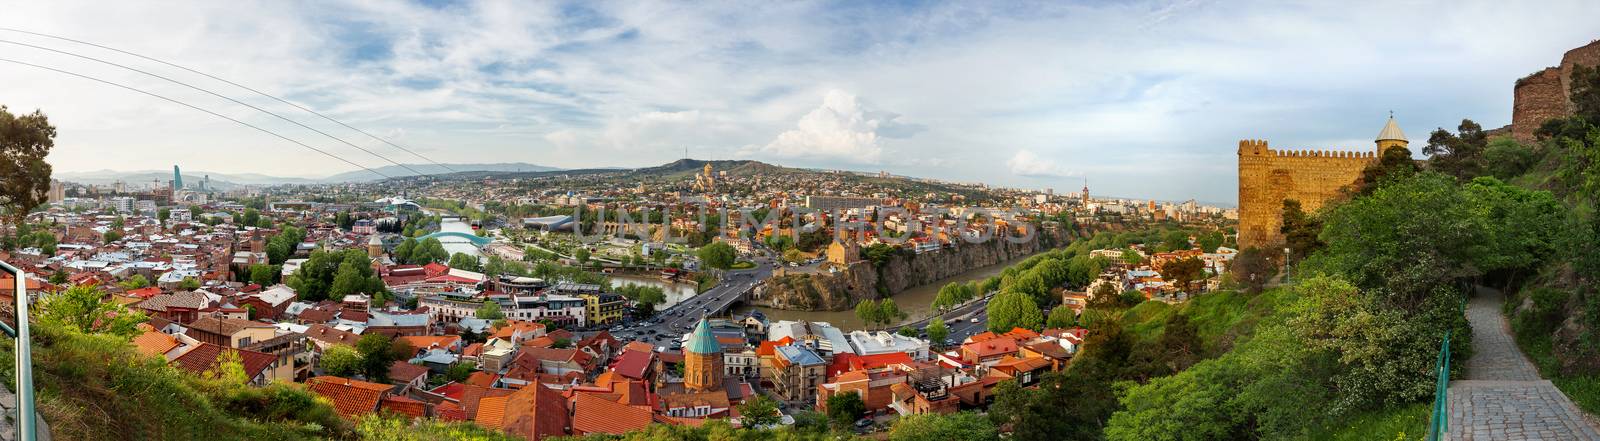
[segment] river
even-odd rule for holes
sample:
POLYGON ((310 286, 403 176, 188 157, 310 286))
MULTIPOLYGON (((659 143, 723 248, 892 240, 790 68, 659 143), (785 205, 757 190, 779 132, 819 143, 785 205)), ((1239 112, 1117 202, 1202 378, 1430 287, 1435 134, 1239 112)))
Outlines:
MULTIPOLYGON (((958 275, 908 289, 892 296, 900 310, 909 315, 905 321, 914 321, 931 315, 931 305, 942 287, 952 282, 964 282, 984 279, 1001 273, 1006 267, 1030 256, 1023 256, 1016 259, 993 265, 973 269, 958 275)), ((827 322, 846 331, 865 329, 864 322, 855 316, 854 309, 839 311, 812 311, 788 310, 750 306, 741 303, 733 309, 734 316, 740 316, 751 310, 761 311, 770 321, 787 320, 802 320, 816 322, 827 322)))
POLYGON ((692 297, 696 294, 697 284, 693 283, 672 283, 666 282, 659 278, 645 275, 610 275, 611 282, 614 287, 618 287, 629 284, 653 286, 662 288, 666 297, 666 303, 656 306, 657 311, 676 304, 685 299, 692 297))

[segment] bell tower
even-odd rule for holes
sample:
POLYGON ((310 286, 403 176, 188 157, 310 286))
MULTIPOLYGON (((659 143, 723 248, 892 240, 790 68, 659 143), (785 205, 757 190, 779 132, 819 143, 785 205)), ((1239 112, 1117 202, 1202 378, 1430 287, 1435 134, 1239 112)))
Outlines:
POLYGON ((1391 110, 1389 119, 1375 140, 1377 157, 1381 159, 1385 151, 1392 147, 1407 147, 1408 141, 1404 134, 1398 126, 1391 110))

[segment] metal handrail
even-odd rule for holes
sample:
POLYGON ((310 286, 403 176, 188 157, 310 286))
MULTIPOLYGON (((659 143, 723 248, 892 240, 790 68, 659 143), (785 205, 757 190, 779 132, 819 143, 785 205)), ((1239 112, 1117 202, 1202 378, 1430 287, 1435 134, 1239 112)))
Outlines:
POLYGON ((37 436, 35 402, 32 377, 31 340, 29 325, 29 303, 26 285, 26 273, 7 263, 0 261, 0 269, 12 275, 15 281, 16 314, 17 322, 15 330, 5 328, 6 333, 15 338, 15 353, 16 359, 15 380, 17 403, 17 441, 35 441, 37 436))

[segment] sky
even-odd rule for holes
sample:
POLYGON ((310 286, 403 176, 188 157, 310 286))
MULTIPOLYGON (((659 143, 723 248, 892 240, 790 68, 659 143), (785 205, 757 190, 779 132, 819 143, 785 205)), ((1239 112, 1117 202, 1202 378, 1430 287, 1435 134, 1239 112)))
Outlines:
MULTIPOLYGON (((0 26, 91 41, 186 66, 280 96, 444 163, 524 162, 563 168, 653 166, 682 158, 759 160, 786 166, 867 171, 1063 192, 1076 191, 1086 181, 1096 195, 1235 203, 1237 141, 1266 138, 1274 148, 1369 150, 1391 110, 1419 152, 1430 131, 1471 118, 1489 129, 1510 123, 1513 81, 1559 61, 1562 53, 1600 38, 1600 1, 1307 2, 1254 1, 1060 2, 629 2, 368 1, 163 2, 0 1, 0 26)), ((49 160, 58 171, 183 169, 315 178, 352 170, 352 166, 248 127, 142 94, 46 70, 0 61, 0 103, 16 111, 43 110, 60 132, 49 160)), ((105 79, 170 97, 276 132, 367 167, 428 161, 263 97, 188 72, 93 47, 0 30, 0 56, 105 79), (284 115, 377 153, 381 158, 226 100, 121 68, 7 42, 44 46, 104 59, 177 79, 284 115)))

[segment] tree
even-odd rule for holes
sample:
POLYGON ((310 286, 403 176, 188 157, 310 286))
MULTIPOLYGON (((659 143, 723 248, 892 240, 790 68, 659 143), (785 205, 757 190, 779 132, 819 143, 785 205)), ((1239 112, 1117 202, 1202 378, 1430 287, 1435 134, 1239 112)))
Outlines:
POLYGON ((201 285, 200 281, 193 277, 185 277, 179 282, 178 289, 186 291, 193 291, 199 289, 201 285))
POLYGON ((1225 241, 1225 235, 1220 231, 1211 231, 1199 236, 1198 243, 1203 252, 1214 253, 1225 241))
POLYGON ((832 395, 826 401, 827 414, 830 422, 837 428, 847 428, 861 417, 865 412, 865 405, 859 394, 853 391, 832 395))
POLYGON ((887 325, 906 317, 906 314, 899 309, 893 299, 887 298, 882 300, 879 306, 879 311, 878 316, 882 324, 887 325))
POLYGON ((995 332, 1007 332, 1014 328, 1037 329, 1043 322, 1042 313, 1031 297, 1025 294, 1013 291, 1003 291, 988 302, 988 329, 995 332))
POLYGON ((148 279, 141 274, 136 274, 127 280, 117 284, 125 290, 134 290, 144 288, 150 286, 148 279))
POLYGON ((737 253, 732 246, 724 242, 714 242, 705 246, 701 247, 697 254, 701 261, 708 267, 716 269, 726 270, 732 267, 737 257, 737 253))
POLYGON ((873 300, 863 300, 857 304, 855 311, 855 315, 870 327, 882 321, 881 316, 882 311, 873 300))
POLYGON ((362 336, 356 345, 356 349, 360 354, 362 358, 361 370, 368 380, 376 382, 388 382, 388 371, 394 360, 410 355, 395 350, 393 340, 387 335, 380 333, 369 333, 362 336))
POLYGON ((142 313, 130 311, 123 305, 116 302, 104 301, 105 293, 95 286, 73 286, 63 292, 47 296, 41 296, 39 306, 42 311, 40 321, 61 325, 83 332, 112 334, 124 337, 129 337, 141 333, 135 326, 145 321, 146 317, 142 313))
POLYGON ((59 286, 68 283, 69 277, 65 271, 58 270, 51 274, 48 280, 52 285, 57 285, 59 286))
POLYGON ((1172 280, 1180 289, 1188 292, 1193 281, 1205 278, 1205 263, 1196 257, 1189 257, 1168 262, 1162 266, 1161 273, 1164 279, 1172 280))
POLYGON ((1246 288, 1247 293, 1257 293, 1262 291, 1266 285, 1277 273, 1277 267, 1275 253, 1251 247, 1241 251, 1232 261, 1229 265, 1229 272, 1236 281, 1246 288))
POLYGON ((1293 199, 1284 199, 1283 204, 1280 231, 1285 237, 1285 246, 1291 250, 1290 258, 1294 261, 1301 261, 1324 245, 1318 237, 1321 232, 1322 226, 1321 222, 1303 211, 1301 202, 1293 199))
POLYGON ((943 344, 949 333, 948 329, 943 320, 935 316, 925 328, 927 335, 931 342, 935 345, 943 344))
POLYGON ((1051 310, 1046 323, 1046 328, 1071 328, 1077 326, 1077 314, 1071 307, 1061 306, 1051 310))
POLYGON ((740 422, 743 427, 750 428, 761 428, 776 424, 781 420, 776 401, 762 394, 758 394, 753 398, 737 406, 740 416, 740 422))
POLYGON ((1143 257, 1135 250, 1131 248, 1127 248, 1122 252, 1121 259, 1125 265, 1135 266, 1141 264, 1143 261, 1143 257))
POLYGON ((240 224, 247 226, 254 226, 258 225, 261 219, 259 212, 252 208, 247 208, 242 215, 240 224))
POLYGON ((589 261, 591 257, 591 252, 585 247, 579 247, 574 250, 574 257, 580 265, 586 265, 589 261))
POLYGON ((418 243, 414 238, 406 237, 395 249, 393 253, 396 261, 403 263, 410 263, 414 260, 412 258, 413 251, 418 248, 418 243))
POLYGON ((334 345, 323 352, 320 361, 320 365, 324 372, 329 375, 343 377, 351 376, 361 372, 363 364, 361 354, 353 347, 346 345, 334 345))
POLYGON ((456 253, 450 258, 448 266, 452 268, 461 269, 469 271, 479 271, 482 269, 478 257, 462 253, 456 253))
POLYGON ((1465 180, 1482 175, 1485 168, 1484 155, 1488 145, 1487 135, 1478 124, 1468 119, 1463 119, 1458 128, 1458 132, 1453 134, 1442 128, 1437 129, 1431 133, 1428 143, 1423 149, 1423 153, 1430 156, 1429 168, 1465 180))
POLYGON ((1378 162, 1368 166, 1364 169, 1356 187, 1356 195, 1363 195, 1371 194, 1375 189, 1393 181, 1408 178, 1418 172, 1419 168, 1413 159, 1411 151, 1405 147, 1391 146, 1381 153, 1378 162))
POLYGON ((120 230, 109 230, 102 235, 104 243, 110 244, 119 240, 124 236, 120 230))
POLYGON ((263 286, 269 286, 276 282, 277 277, 281 271, 278 266, 267 264, 255 264, 250 267, 249 274, 249 279, 251 283, 257 284, 263 286))
POLYGON ((479 319, 494 320, 502 319, 505 317, 499 304, 499 303, 492 300, 485 300, 479 308, 475 311, 474 316, 479 319))
POLYGON ((986 416, 970 411, 945 415, 937 414, 918 414, 905 416, 896 420, 889 433, 888 440, 893 441, 922 441, 939 440, 962 441, 1000 441, 998 430, 986 416))
POLYGON ((56 130, 49 122, 47 116, 37 110, 31 114, 14 115, 4 106, 0 104, 0 208, 5 209, 12 225, 23 225, 29 212, 44 203, 50 188, 51 165, 44 160, 53 146, 56 130))
POLYGON ((1185 250, 1190 248, 1189 233, 1180 230, 1167 233, 1163 236, 1162 247, 1168 250, 1185 250))
POLYGON ((411 259, 413 264, 424 264, 434 262, 447 262, 451 257, 449 252, 445 250, 442 244, 437 238, 429 237, 419 242, 417 248, 412 251, 411 259))

